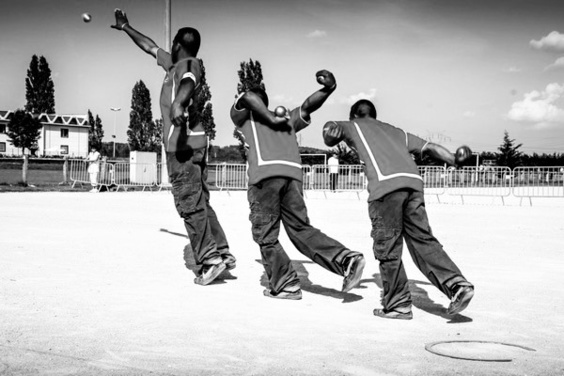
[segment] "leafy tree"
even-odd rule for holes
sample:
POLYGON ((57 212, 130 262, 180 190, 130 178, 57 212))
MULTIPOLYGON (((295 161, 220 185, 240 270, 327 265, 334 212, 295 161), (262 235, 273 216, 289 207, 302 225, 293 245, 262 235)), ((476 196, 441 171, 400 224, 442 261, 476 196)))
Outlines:
POLYGON ((25 149, 31 150, 37 148, 37 142, 41 134, 42 125, 40 121, 29 113, 23 110, 16 110, 8 124, 7 135, 9 138, 12 145, 18 148, 22 148, 22 153, 24 156, 24 160, 22 172, 22 180, 25 185, 27 185, 27 176, 29 156, 25 153, 25 149))
POLYGON ((37 55, 33 55, 27 72, 26 83, 26 101, 25 110, 30 113, 35 114, 46 113, 51 114, 55 113, 54 84, 51 77, 51 72, 47 60, 42 56, 38 58, 37 55))
POLYGON ((336 155, 338 159, 340 164, 353 165, 360 164, 360 160, 357 153, 352 149, 348 147, 345 143, 341 142, 332 149, 332 153, 336 155))
MULTIPOLYGON (((237 93, 239 94, 245 92, 254 87, 260 86, 264 91, 265 85, 263 81, 262 67, 259 61, 254 62, 251 58, 248 62, 240 62, 240 70, 238 71, 239 81, 240 81, 237 86, 237 93)), ((239 141, 238 147, 242 157, 246 162, 246 151, 245 142, 242 134, 238 130, 236 126, 232 135, 239 141)))
POLYGON ((498 148, 499 152, 497 159, 497 164, 501 166, 506 166, 512 169, 520 165, 521 165, 521 161, 522 153, 518 149, 523 145, 521 144, 515 145, 515 139, 510 139, 507 131, 504 131, 504 135, 503 142, 498 148))
POLYGON ((90 110, 88 110, 88 122, 90 126, 89 133, 89 147, 96 147, 97 151, 102 151, 102 141, 104 134, 102 122, 98 115, 94 118, 90 110))
POLYGON ((157 151, 155 148, 159 149, 162 131, 162 128, 157 126, 152 117, 150 92, 142 80, 141 80, 134 85, 132 92, 130 119, 129 128, 127 132, 128 138, 128 142, 132 151, 157 151))
POLYGON ((204 64, 202 59, 198 59, 200 63, 201 67, 202 74, 200 83, 201 87, 200 92, 196 99, 196 103, 195 103, 197 112, 200 116, 201 121, 205 131, 211 142, 214 139, 216 134, 215 127, 215 121, 213 115, 213 109, 212 104, 210 101, 212 97, 210 88, 207 82, 205 69, 204 64))

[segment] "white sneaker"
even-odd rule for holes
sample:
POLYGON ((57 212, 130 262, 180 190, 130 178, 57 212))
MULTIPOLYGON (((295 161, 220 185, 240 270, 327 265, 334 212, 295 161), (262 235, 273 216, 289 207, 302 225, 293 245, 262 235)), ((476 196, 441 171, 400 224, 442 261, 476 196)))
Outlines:
POLYGON ((96 193, 99 191, 95 188, 92 189, 88 192, 92 193, 96 193))

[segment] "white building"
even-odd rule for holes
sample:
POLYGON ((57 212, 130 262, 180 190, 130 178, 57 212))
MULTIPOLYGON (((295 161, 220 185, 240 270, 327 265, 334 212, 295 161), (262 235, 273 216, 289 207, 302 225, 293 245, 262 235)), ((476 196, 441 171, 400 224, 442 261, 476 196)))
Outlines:
MULTIPOLYGON (((37 156, 55 156, 86 157, 88 154, 88 135, 90 127, 87 115, 67 115, 47 114, 43 113, 37 117, 43 126, 41 130, 41 134, 38 140, 38 148, 36 152, 37 156)), ((7 134, 8 124, 15 111, 0 111, 0 154, 10 156, 14 155, 19 156, 23 154, 21 148, 15 148, 11 143, 7 134)))

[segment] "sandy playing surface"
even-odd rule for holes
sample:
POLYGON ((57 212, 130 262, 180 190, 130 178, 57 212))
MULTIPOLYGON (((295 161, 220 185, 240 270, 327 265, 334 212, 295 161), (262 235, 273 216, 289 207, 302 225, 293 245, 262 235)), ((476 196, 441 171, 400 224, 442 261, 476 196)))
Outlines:
POLYGON ((3 217, 0 232, 0 375, 470 375, 564 375, 564 199, 533 200, 533 206, 487 198, 440 204, 430 195, 427 207, 434 233, 468 279, 476 285, 476 295, 467 310, 453 317, 444 314, 449 300, 433 287, 414 266, 406 250, 404 257, 414 299, 414 319, 410 321, 386 320, 372 316, 372 309, 379 307, 380 285, 378 266, 374 259, 365 196, 342 193, 327 195, 309 193, 306 201, 312 224, 351 248, 363 252, 368 260, 361 286, 346 294, 340 292, 342 280, 299 254, 283 233, 281 240, 299 272, 304 292, 302 301, 281 301, 263 297, 265 278, 257 245, 252 240, 245 192, 212 192, 212 203, 229 238, 231 248, 238 260, 238 267, 214 285, 204 287, 193 284, 194 274, 184 266, 182 254, 188 243, 182 222, 175 212, 170 192, 112 193, 1 193, 0 206, 3 217), (446 351, 467 356, 487 355, 513 359, 508 362, 471 361, 439 356, 424 350, 427 343, 455 340, 493 341, 526 346, 537 351, 483 344, 460 349, 443 345, 446 351))

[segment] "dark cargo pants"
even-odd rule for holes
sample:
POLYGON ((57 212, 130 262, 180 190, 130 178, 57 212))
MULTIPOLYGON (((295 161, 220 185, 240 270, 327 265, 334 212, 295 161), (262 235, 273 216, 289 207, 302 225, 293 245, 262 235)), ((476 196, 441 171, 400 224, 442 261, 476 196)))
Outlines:
POLYGON ((283 291, 296 291, 299 287, 299 280, 296 272, 292 266, 290 259, 278 241, 281 221, 289 238, 298 251, 319 265, 332 272, 342 276, 345 272, 342 264, 345 258, 356 253, 351 251, 341 244, 310 225, 303 196, 302 183, 294 179, 281 177, 275 177, 266 179, 257 184, 248 186, 248 199, 250 206, 250 220, 252 224, 252 233, 254 241, 259 245, 263 264, 269 281, 270 288, 275 295, 283 291))
MULTIPOLYGON (((175 152, 167 152, 167 166, 176 208, 184 223, 190 242, 194 258, 197 266, 217 264, 222 261, 222 257, 230 255, 227 239, 214 211, 209 202, 210 195, 206 181, 207 176, 206 153, 205 149, 200 149, 175 152)), ((188 267, 189 255, 185 254, 184 259, 188 267)))
POLYGON ((450 298, 454 295, 453 287, 458 284, 472 286, 464 277, 459 269, 450 258, 436 238, 432 234, 425 208, 423 192, 408 190, 399 190, 388 194, 380 199, 369 202, 369 213, 372 223, 373 251, 379 265, 383 285, 382 304, 385 311, 395 310, 405 312, 411 309, 412 300, 408 285, 408 279, 401 259, 404 239, 415 264, 431 283, 450 298))

